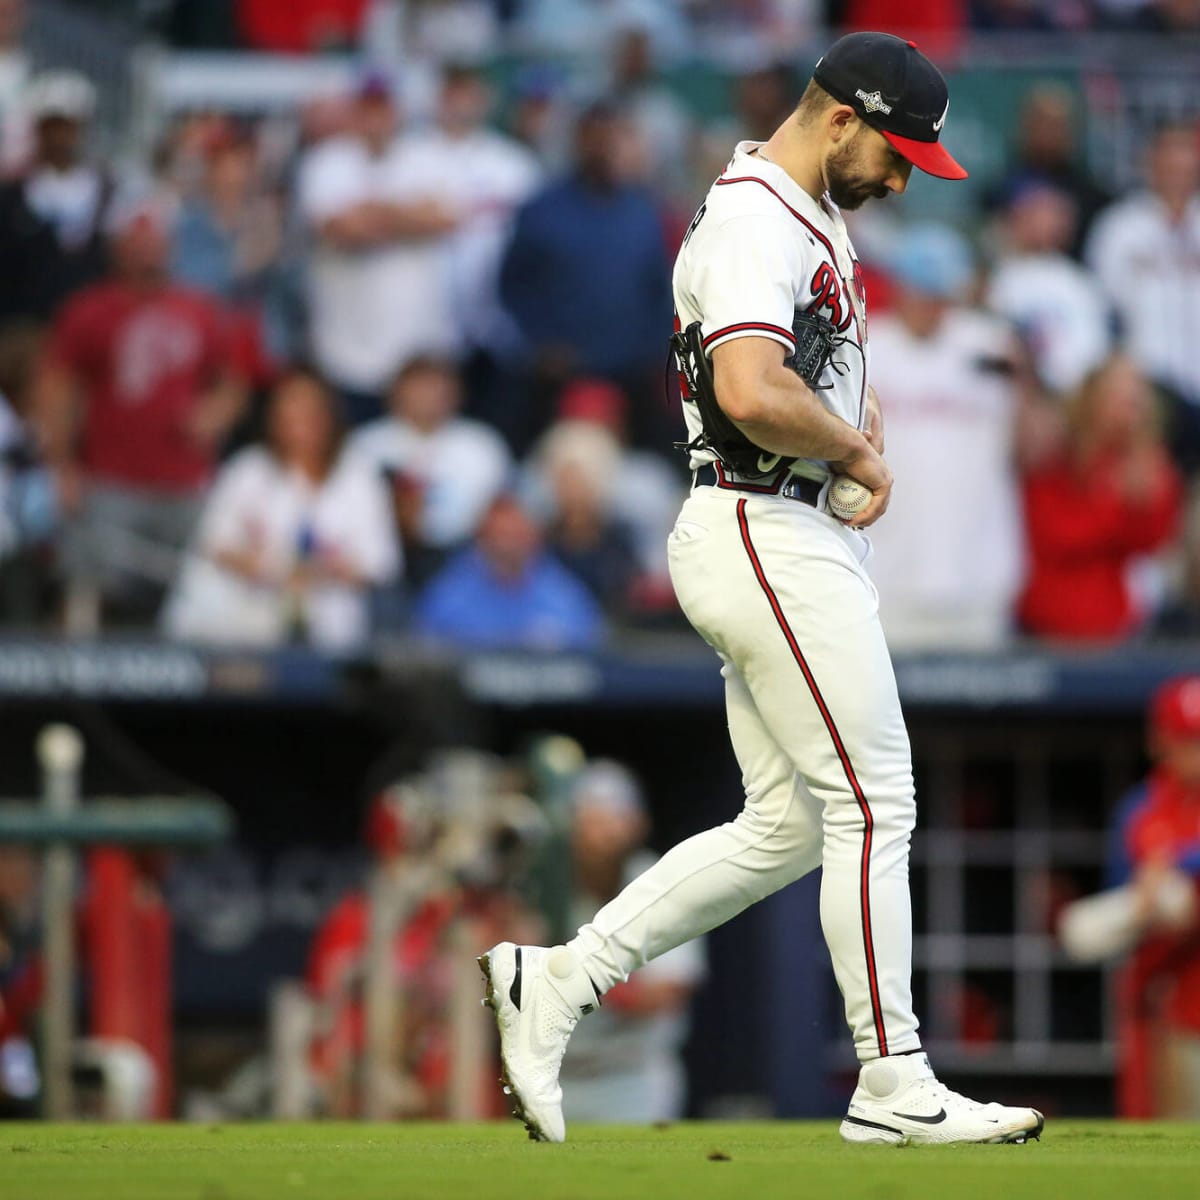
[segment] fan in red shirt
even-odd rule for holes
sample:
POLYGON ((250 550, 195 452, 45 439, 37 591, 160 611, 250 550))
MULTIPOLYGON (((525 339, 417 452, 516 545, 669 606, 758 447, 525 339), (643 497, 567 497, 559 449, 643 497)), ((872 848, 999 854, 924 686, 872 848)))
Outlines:
POLYGON ((1177 530, 1182 504, 1182 483, 1164 448, 1151 387, 1129 359, 1115 356, 1088 376, 1068 411, 1064 436, 1059 449, 1028 472, 1024 482, 1024 504, 1030 561, 1028 579, 1018 607, 1021 624, 1031 634, 1054 639, 1097 642, 1116 641, 1135 631, 1142 618, 1128 583, 1131 562, 1165 545, 1177 530))
POLYGON ((1119 1112, 1127 1117, 1200 1117, 1200 677, 1192 676, 1169 681, 1155 696, 1150 710, 1150 749, 1157 763, 1154 773, 1126 797, 1120 809, 1108 883, 1114 885, 1133 884, 1139 903, 1141 938, 1119 978, 1120 1030, 1119 1112), (1190 903, 1165 905, 1160 901, 1165 884, 1175 883, 1186 901, 1188 884, 1195 898, 1190 903))
POLYGON ((168 215, 149 206, 128 213, 114 235, 111 278, 77 293, 62 310, 51 331, 35 394, 35 413, 48 463, 56 471, 62 505, 72 517, 63 549, 68 577, 95 587, 111 603, 152 613, 175 568, 175 559, 188 537, 222 442, 244 407, 245 387, 231 357, 223 315, 207 296, 172 284, 167 273, 169 258, 168 215))

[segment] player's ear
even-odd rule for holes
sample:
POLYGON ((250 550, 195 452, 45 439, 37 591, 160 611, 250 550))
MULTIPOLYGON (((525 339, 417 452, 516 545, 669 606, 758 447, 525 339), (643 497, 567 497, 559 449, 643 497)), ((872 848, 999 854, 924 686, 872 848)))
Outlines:
POLYGON ((860 119, 854 109, 847 105, 838 104, 831 107, 826 114, 827 126, 831 139, 837 143, 847 140, 855 133, 860 119))

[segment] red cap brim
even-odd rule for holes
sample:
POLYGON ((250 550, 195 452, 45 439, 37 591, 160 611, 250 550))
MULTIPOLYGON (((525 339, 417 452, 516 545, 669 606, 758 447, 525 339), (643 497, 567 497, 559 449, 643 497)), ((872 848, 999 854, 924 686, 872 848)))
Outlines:
POLYGON ((920 170, 937 177, 947 179, 963 179, 968 177, 968 173, 946 150, 939 142, 927 142, 903 137, 887 131, 880 130, 884 138, 901 154, 920 170))

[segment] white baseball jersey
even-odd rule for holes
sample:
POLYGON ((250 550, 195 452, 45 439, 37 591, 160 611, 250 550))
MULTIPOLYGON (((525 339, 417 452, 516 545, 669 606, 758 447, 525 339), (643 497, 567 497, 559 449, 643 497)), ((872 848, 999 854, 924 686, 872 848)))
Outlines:
MULTIPOLYGON (((404 363, 423 353, 454 354, 460 347, 448 267, 448 237, 397 239, 386 245, 362 249, 342 249, 317 239, 312 251, 307 280, 313 356, 320 367, 339 387, 381 392, 404 363)), ((439 196, 437 167, 410 136, 397 139, 378 157, 372 157, 361 141, 344 136, 318 145, 301 163, 298 182, 298 211, 312 231, 326 220, 367 201, 413 203, 439 196)))
MULTIPOLYGON (((700 319, 706 351, 741 336, 760 336, 779 342, 791 356, 795 349, 793 325, 797 312, 815 312, 828 318, 845 339, 820 383, 831 386, 815 393, 830 411, 857 428, 863 428, 867 379, 866 318, 862 276, 839 211, 828 199, 819 204, 779 167, 752 152, 762 143, 741 141, 726 171, 715 183, 693 221, 676 262, 673 279, 676 313, 681 329, 700 319)), ((696 405, 684 403, 689 442, 699 435, 703 427, 696 405)), ((826 464, 813 459, 795 463, 794 472, 820 478, 828 473, 826 464)), ((717 457, 710 451, 695 451, 690 462, 693 469, 717 457)))
POLYGON ((1176 389, 1191 403, 1200 403, 1200 358, 1195 351, 1196 330, 1200 327, 1200 196, 1193 196, 1181 221, 1173 225, 1162 201, 1153 192, 1141 192, 1110 205, 1096 220, 1086 246, 1086 259, 1121 320, 1128 349, 1141 368, 1157 380, 1176 389))
POLYGON ((886 411, 887 460, 898 482, 886 515, 872 534, 871 575, 879 591, 881 617, 891 648, 992 648, 1008 635, 1013 602, 1023 575, 1023 531, 1013 451, 1017 398, 1011 377, 1002 364, 1016 360, 1012 333, 1001 319, 980 311, 955 307, 929 336, 917 337, 894 314, 879 317, 872 328, 873 375, 886 411))
MULTIPOLYGON (((786 471, 765 480, 743 481, 718 466, 715 487, 698 478, 668 541, 670 575, 681 609, 722 660, 730 738, 742 772, 746 803, 735 819, 683 841, 600 910, 569 945, 600 992, 627 977, 632 970, 730 919, 744 908, 821 865, 821 921, 858 1055, 863 1061, 919 1049, 918 1025, 911 1003, 911 926, 907 851, 916 813, 909 746, 873 585, 866 571, 868 539, 784 487, 786 471)), ((861 429, 866 395, 865 314, 856 263, 840 215, 828 200, 818 204, 777 166, 749 153, 755 143, 742 143, 701 209, 679 255, 673 280, 680 324, 700 320, 709 349, 738 336, 767 336, 791 350, 794 312, 818 309, 842 331, 841 372, 827 371, 828 389, 816 393, 831 411, 861 429)), ((828 464, 805 459, 797 472, 826 478, 828 464)), ((688 411, 688 432, 700 433, 699 416, 688 411)), ((711 454, 694 454, 693 467, 712 460, 711 454)))

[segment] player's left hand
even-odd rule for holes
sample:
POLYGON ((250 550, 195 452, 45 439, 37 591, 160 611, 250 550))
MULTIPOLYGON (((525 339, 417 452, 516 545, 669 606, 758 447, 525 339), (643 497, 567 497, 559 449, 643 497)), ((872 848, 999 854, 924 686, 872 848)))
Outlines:
POLYGON ((867 440, 874 450, 881 456, 884 452, 884 431, 882 411, 878 396, 873 386, 868 385, 867 392, 865 426, 863 432, 867 440))

